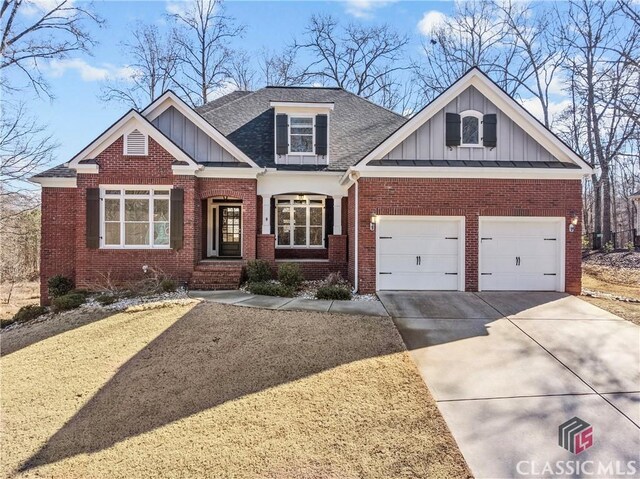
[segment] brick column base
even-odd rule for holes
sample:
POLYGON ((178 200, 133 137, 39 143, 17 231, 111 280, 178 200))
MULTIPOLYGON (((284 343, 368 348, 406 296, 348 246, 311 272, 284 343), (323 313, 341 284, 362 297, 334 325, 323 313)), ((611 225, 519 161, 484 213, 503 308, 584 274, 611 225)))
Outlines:
POLYGON ((265 235, 266 234, 257 235, 257 258, 264 260, 270 263, 275 268, 275 235, 271 234, 265 235))

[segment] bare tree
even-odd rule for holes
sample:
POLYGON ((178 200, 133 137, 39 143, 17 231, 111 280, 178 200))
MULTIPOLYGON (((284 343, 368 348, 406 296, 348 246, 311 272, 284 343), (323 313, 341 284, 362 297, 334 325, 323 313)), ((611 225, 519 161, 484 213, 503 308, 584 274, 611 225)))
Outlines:
POLYGON ((637 125, 628 114, 629 105, 624 103, 622 99, 635 96, 634 110, 638 106, 637 85, 638 71, 630 67, 625 57, 639 54, 637 40, 629 36, 629 29, 620 29, 620 6, 603 1, 570 0, 563 37, 569 53, 565 69, 571 78, 573 109, 585 119, 576 122, 576 126, 584 129, 574 133, 574 137, 585 144, 586 157, 596 166, 596 171, 592 177, 594 196, 594 209, 593 213, 594 229, 603 234, 603 243, 611 241, 612 222, 612 192, 611 179, 613 162, 628 150, 630 141, 637 135, 637 125), (623 55, 616 52, 626 50, 623 55))
POLYGON ((405 48, 409 40, 407 36, 398 34, 388 25, 367 27, 351 23, 342 28, 336 19, 329 15, 313 15, 305 32, 303 41, 295 43, 295 48, 304 51, 312 56, 312 60, 306 69, 307 75, 323 83, 337 86, 388 107, 384 103, 390 99, 389 91, 393 89, 396 74, 411 67, 405 59, 405 48))
POLYGON ((266 50, 262 51, 259 61, 259 68, 265 84, 273 86, 298 86, 304 84, 308 79, 308 73, 298 64, 297 53, 297 49, 293 48, 286 48, 278 53, 266 50))
POLYGON ((514 42, 508 40, 509 33, 504 20, 504 13, 497 3, 490 0, 479 0, 466 2, 457 2, 453 14, 445 18, 439 23, 433 26, 430 37, 423 44, 423 60, 415 66, 418 73, 415 78, 421 88, 423 96, 430 100, 446 89, 472 67, 479 67, 510 94, 514 95, 520 85, 513 77, 517 74, 507 74, 513 67, 516 50, 514 42))
POLYGON ((250 91, 254 89, 255 84, 256 72, 252 65, 252 57, 245 51, 239 50, 232 53, 229 68, 229 73, 231 81, 237 89, 245 91, 250 91))
POLYGON ((102 88, 101 97, 102 101, 119 101, 137 109, 152 102, 165 91, 172 87, 178 59, 178 50, 170 35, 162 35, 156 26, 138 23, 132 29, 132 36, 131 40, 121 43, 121 47, 129 63, 125 66, 131 71, 131 76, 125 79, 115 80, 107 80, 102 88))
POLYGON ((179 50, 179 54, 176 74, 174 78, 177 88, 181 91, 187 101, 194 106, 199 106, 208 102, 213 91, 222 87, 230 79, 230 63, 232 59, 231 41, 242 34, 244 27, 235 25, 233 18, 225 15, 222 0, 190 0, 186 5, 184 10, 171 15, 177 25, 174 41, 179 50))
MULTIPOLYGON (((0 9, 0 30, 2 37, 0 45, 0 72, 11 67, 20 71, 26 76, 28 83, 38 93, 51 94, 40 70, 41 63, 46 60, 65 58, 69 53, 79 51, 86 52, 95 44, 86 28, 89 24, 98 25, 102 24, 102 20, 92 12, 90 4, 83 6, 68 0, 54 0, 39 7, 37 3, 27 0, 3 0, 0 9)), ((9 85, 3 78, 7 75, 0 75, 0 86, 4 89, 17 89, 17 85, 9 85)))

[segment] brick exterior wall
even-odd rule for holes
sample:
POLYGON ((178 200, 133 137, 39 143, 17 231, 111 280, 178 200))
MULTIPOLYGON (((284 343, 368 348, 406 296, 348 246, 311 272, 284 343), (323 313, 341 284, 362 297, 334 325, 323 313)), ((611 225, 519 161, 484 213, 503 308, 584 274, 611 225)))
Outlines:
POLYGON ((92 289, 108 281, 118 283, 144 278, 142 265, 148 265, 181 282, 189 282, 195 267, 201 259, 203 244, 201 224, 202 210, 202 200, 212 196, 226 196, 243 199, 242 208, 243 258, 250 259, 256 258, 256 179, 234 179, 196 178, 192 176, 173 175, 171 167, 175 158, 149 137, 149 155, 141 157, 123 155, 123 138, 120 137, 96 158, 100 170, 98 174, 79 174, 77 178, 77 188, 42 188, 42 199, 41 303, 47 304, 46 287, 47 279, 57 273, 73 278, 78 287, 92 289), (89 249, 86 245, 86 189, 107 185, 169 185, 184 189, 184 235, 183 248, 177 251, 168 249, 89 249))
MULTIPOLYGON (((579 295, 581 288, 581 231, 580 224, 572 234, 568 232, 569 219, 575 214, 582 218, 581 180, 536 180, 488 179, 414 178, 360 178, 359 183, 359 290, 363 293, 375 292, 375 263, 376 259, 375 232, 370 230, 369 224, 371 212, 381 215, 426 215, 465 216, 465 282, 467 291, 478 291, 478 216, 535 216, 566 217, 565 287, 567 292, 579 295)), ((349 235, 353 238, 355 212, 353 206, 349 209, 349 235)), ((353 278, 353 247, 350 246, 349 275, 353 278)), ((355 185, 349 191, 350 205, 353 205, 355 185)))
POLYGON ((75 211, 77 188, 50 188, 44 187, 41 193, 41 239, 40 262, 40 295, 42 304, 48 304, 47 279, 58 274, 75 279, 75 269, 76 215, 75 211))

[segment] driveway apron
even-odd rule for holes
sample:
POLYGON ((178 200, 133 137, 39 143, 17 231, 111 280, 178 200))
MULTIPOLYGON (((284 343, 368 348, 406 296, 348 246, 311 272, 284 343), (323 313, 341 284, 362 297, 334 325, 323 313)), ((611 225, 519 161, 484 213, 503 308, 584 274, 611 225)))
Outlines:
POLYGON ((385 292, 378 295, 391 316, 475 476, 481 478, 545 477, 640 477, 640 328, 575 297, 559 293, 535 293, 385 292), (583 421, 566 434, 559 437, 560 426, 575 417, 583 421))

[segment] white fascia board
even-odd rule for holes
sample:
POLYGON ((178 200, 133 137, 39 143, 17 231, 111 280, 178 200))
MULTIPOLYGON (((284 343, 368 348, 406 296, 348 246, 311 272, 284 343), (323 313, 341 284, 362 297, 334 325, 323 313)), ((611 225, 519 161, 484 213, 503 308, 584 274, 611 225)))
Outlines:
POLYGON ((257 169, 260 167, 220 132, 176 95, 171 91, 167 91, 143 110, 142 114, 148 121, 152 122, 167 109, 172 106, 192 122, 234 157, 248 164, 257 169))
POLYGON ((53 188, 77 188, 77 182, 76 178, 44 177, 39 177, 37 178, 31 178, 30 181, 38 184, 42 187, 53 188))
POLYGON ((203 167, 195 172, 195 176, 201 178, 226 178, 255 179, 264 171, 254 168, 245 168, 223 167, 203 167))
POLYGON ((135 111, 131 110, 85 149, 73 158, 73 160, 69 163, 69 167, 77 170, 78 167, 82 167, 79 162, 86 159, 94 159, 103 151, 113 143, 119 137, 135 129, 137 129, 144 134, 151 137, 177 160, 186 162, 193 167, 200 167, 192 159, 156 128, 145 118, 135 111))
POLYGON ((581 169, 544 169, 522 168, 513 168, 453 167, 373 167, 365 166, 357 170, 361 177, 367 177, 378 178, 382 177, 399 178, 470 178, 503 179, 571 179, 580 180, 586 175, 581 169))
POLYGON ((367 165, 371 160, 380 159, 391 151, 420 127, 470 86, 474 87, 534 139, 547 149, 559 159, 566 159, 580 166, 584 175, 592 174, 592 168, 574 152, 527 112, 524 108, 475 68, 469 72, 429 104, 360 161, 358 165, 367 165))
POLYGON ((86 174, 98 174, 99 172, 99 166, 96 164, 80 164, 76 165, 74 169, 75 169, 77 173, 86 174))
POLYGON ((277 108, 284 108, 282 109, 291 108, 318 109, 330 110, 334 109, 334 102, 292 102, 274 101, 270 101, 270 107, 277 108))

